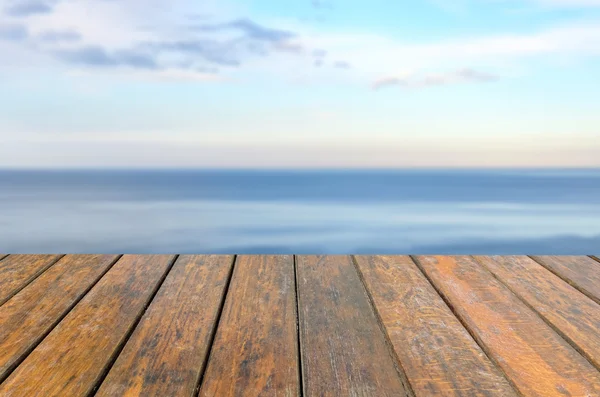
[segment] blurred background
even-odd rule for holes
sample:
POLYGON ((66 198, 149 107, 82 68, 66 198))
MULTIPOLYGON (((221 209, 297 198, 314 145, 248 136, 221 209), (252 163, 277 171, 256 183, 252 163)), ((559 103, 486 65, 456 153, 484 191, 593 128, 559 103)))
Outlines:
POLYGON ((588 254, 598 252, 600 235, 600 170, 486 170, 266 171, 202 171, 194 170, 148 171, 64 171, 6 171, 0 172, 0 197, 0 250, 7 252, 37 252, 216 253, 403 253, 588 254))
POLYGON ((425 0, 421 1, 257 0, 126 0, 0 0, 0 251, 19 252, 460 253, 594 254, 600 252, 600 1, 591 0, 425 0))

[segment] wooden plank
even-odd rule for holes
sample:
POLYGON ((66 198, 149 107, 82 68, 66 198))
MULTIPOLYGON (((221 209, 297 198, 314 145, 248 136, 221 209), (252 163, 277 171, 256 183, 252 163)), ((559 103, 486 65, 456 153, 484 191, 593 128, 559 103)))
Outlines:
POLYGON ((4 303, 40 274, 59 259, 62 255, 40 255, 18 254, 9 256, 0 262, 0 306, 4 303))
POLYGON ((555 275, 528 257, 524 256, 496 256, 490 257, 478 256, 474 257, 489 270, 549 323, 566 339, 591 361, 600 370, 600 306, 555 275))
POLYGON ((120 349, 145 307, 149 302, 172 263, 173 255, 125 255, 102 278, 94 287, 12 373, 0 386, 0 393, 3 397, 18 396, 82 396, 91 393, 120 349))
POLYGON ((593 396, 600 395, 600 373, 582 356, 554 331, 533 311, 472 257, 420 256, 416 260, 441 293, 450 303, 457 315, 471 331, 479 343, 498 364, 521 393, 528 396, 593 396))
POLYGON ((297 271, 300 337, 304 395, 311 396, 399 396, 407 394, 382 330, 351 258, 347 256, 298 256, 297 261, 297 271))
POLYGON ((1 261, 7 257, 9 255, 7 254, 0 254, 0 261, 1 261))
POLYGON ((532 256, 533 259, 549 270, 557 275, 590 298, 594 300, 596 303, 600 304, 600 264, 591 258, 583 256, 532 256))
POLYGON ((204 364, 228 282, 233 262, 233 256, 201 255, 187 255, 179 257, 153 301, 102 384, 96 396, 193 396, 204 364))
POLYGON ((355 256, 357 264, 388 334, 391 342, 416 396, 459 396, 470 395, 493 396, 517 396, 515 392, 501 372, 488 358, 417 267, 409 256, 355 256))
POLYGON ((293 258, 290 254, 281 256, 239 256, 236 261, 232 279, 199 394, 201 396, 298 396, 300 392, 299 366, 298 361, 297 324, 293 258))
POLYGON ((14 368, 39 342, 89 289, 103 274, 118 257, 114 255, 69 255, 64 257, 3 305, 0 308, 0 382, 4 379, 14 368))

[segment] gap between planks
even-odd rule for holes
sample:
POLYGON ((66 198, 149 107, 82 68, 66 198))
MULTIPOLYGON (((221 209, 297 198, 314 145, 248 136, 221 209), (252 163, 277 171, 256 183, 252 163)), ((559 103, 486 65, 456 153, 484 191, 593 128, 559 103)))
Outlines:
POLYGON ((130 328, 128 329, 120 343, 113 353, 104 369, 101 373, 97 381, 92 388, 88 396, 94 396, 110 371, 112 367, 142 318, 158 292, 180 255, 176 254, 171 260, 166 270, 150 295, 150 297, 143 308, 133 322, 130 328))
POLYGON ((294 284, 294 288, 296 308, 296 336, 297 340, 298 362, 298 374, 300 383, 299 392, 299 396, 302 397, 305 395, 303 371, 302 366, 302 346, 300 334, 300 315, 299 311, 300 309, 299 298, 298 283, 297 260, 297 255, 293 255, 294 284))
POLYGON ((600 260, 591 256, 535 256, 529 255, 530 258, 567 283, 600 305, 600 277, 598 276, 600 267, 600 260), (590 273, 594 273, 592 277, 581 277, 581 272, 575 272, 571 266, 577 265, 578 270, 587 269, 590 273))
POLYGON ((384 336, 385 342, 388 348, 390 356, 392 357, 397 371, 406 391, 408 396, 414 397, 415 395, 413 387, 399 358, 394 348, 385 325, 384 324, 370 291, 369 290, 365 281, 364 276, 358 265, 355 255, 351 255, 351 259, 358 275, 364 290, 368 298, 371 308, 374 313, 381 331, 384 336))
POLYGON ((103 272, 102 271, 94 281, 67 307, 62 314, 58 316, 45 332, 40 335, 38 340, 29 347, 11 366, 6 373, 0 376, 0 383, 2 383, 31 353, 56 327, 71 311, 89 292, 120 259, 123 255, 121 254, 116 256, 103 272))
POLYGON ((500 372, 509 383, 518 395, 523 396, 523 395, 515 383, 508 375, 504 369, 492 354, 487 347, 479 337, 468 325, 460 315, 458 315, 456 308, 452 303, 440 290, 423 268, 416 255, 409 255, 411 259, 436 292, 446 304, 454 316, 467 331, 489 360, 497 367, 500 372))
MULTIPOLYGON (((531 303, 519 293, 507 282, 500 277, 481 261, 476 255, 472 257, 499 282, 503 285, 514 295, 531 310, 564 340, 570 345, 593 366, 600 370, 600 365, 580 346, 562 330, 545 316, 531 303)), ((581 293, 581 296, 585 299, 589 298, 587 296, 567 282, 538 263, 531 258, 526 256, 542 268, 548 270, 551 275, 556 277, 561 281, 574 288, 577 293, 581 293)))
MULTIPOLYGON (((66 255, 64 254, 58 254, 56 258, 55 258, 32 274, 23 284, 18 287, 2 298, 0 296, 0 306, 7 302, 9 300, 30 284, 46 271, 60 260, 66 255)), ((4 262, 4 260, 11 259, 19 255, 6 255, 0 262, 4 262)), ((4 263, 0 263, 1 266, 4 263)))
POLYGON ((209 361, 211 356, 215 338, 220 324, 223 311, 226 300, 230 292, 231 280, 232 280, 238 257, 238 255, 233 255, 232 264, 229 272, 224 291, 217 313, 216 320, 210 335, 206 354, 202 365, 202 369, 199 374, 194 391, 194 396, 197 396, 203 383, 209 361))

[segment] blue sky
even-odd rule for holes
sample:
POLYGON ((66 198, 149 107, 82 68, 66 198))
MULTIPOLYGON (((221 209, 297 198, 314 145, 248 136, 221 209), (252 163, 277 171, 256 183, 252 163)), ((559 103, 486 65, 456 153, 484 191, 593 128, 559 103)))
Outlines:
POLYGON ((314 0, 264 1, 119 0, 0 0, 0 167, 518 167, 600 167, 600 0, 456 0, 398 1, 314 0))

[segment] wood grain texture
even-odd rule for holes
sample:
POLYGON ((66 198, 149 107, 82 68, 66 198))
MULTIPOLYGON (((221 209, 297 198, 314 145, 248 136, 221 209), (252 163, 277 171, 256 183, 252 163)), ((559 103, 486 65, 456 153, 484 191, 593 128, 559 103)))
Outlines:
POLYGON ((281 256, 238 256, 236 262, 230 286, 217 331, 199 395, 204 396, 299 396, 300 390, 296 320, 296 309, 293 256, 289 255, 281 256))
POLYGON ((551 324, 573 345, 593 363, 596 367, 600 369, 600 306, 558 277, 528 257, 524 256, 500 256, 487 257, 477 256, 476 259, 481 263, 523 300, 551 324))
POLYGON ((195 391, 204 363, 224 295, 233 262, 233 256, 201 255, 186 255, 179 257, 157 294, 101 386, 96 396, 192 396, 195 391))
POLYGON ((300 339, 302 354, 302 370, 304 385, 304 396, 403 396, 407 394, 395 365, 393 358, 366 292, 351 258, 347 256, 297 256, 297 268, 300 339))
POLYGON ((396 353, 416 396, 513 396, 517 395, 501 372, 488 358, 417 267, 409 256, 355 256, 357 263, 396 353))
POLYGON ((580 256, 532 256, 533 259, 563 279, 600 305, 600 264, 590 257, 580 256))
POLYGON ((1 261, 7 257, 9 255, 7 254, 0 254, 0 261, 1 261))
POLYGON ((17 292, 34 279, 45 270, 59 259, 62 255, 39 255, 17 254, 15 255, 10 255, 0 262, 0 306, 4 303, 17 292))
POLYGON ((0 307, 0 382, 21 360, 54 326, 70 309, 75 302, 95 283, 117 258, 117 255, 69 255, 62 258, 54 265, 0 307))
POLYGON ((582 356, 554 331, 533 311, 501 283, 487 270, 472 257, 418 256, 417 261, 439 290, 451 304, 457 314, 476 337, 478 341, 495 360, 522 394, 528 396, 593 396, 600 395, 600 373, 582 356))
POLYGON ((158 286, 171 264, 173 255, 124 255, 75 307, 11 374, 0 386, 0 395, 4 397, 21 396, 83 396, 90 393, 105 371, 158 286))

